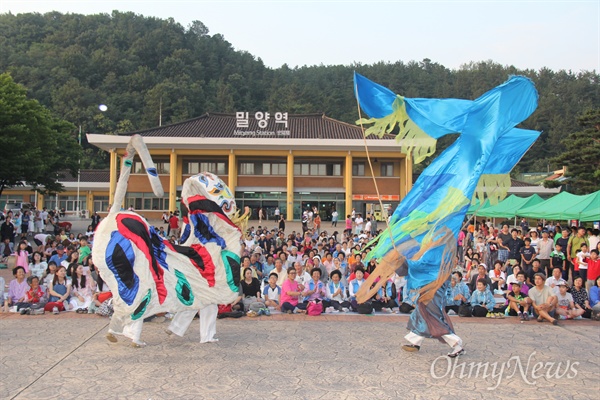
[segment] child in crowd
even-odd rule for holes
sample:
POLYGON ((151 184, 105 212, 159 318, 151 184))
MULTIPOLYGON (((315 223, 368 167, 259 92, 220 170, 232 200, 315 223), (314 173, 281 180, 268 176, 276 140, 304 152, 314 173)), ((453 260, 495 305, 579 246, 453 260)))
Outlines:
POLYGON ((530 305, 528 300, 527 295, 522 293, 521 290, 522 283, 518 281, 512 283, 511 290, 507 295, 508 315, 513 316, 518 316, 520 320, 529 321, 529 309, 530 305))
POLYGON ((20 241, 16 253, 17 258, 16 265, 24 268, 26 274, 29 273, 29 251, 28 253, 27 248, 28 246, 27 241, 20 241))
POLYGON ((568 279, 568 272, 566 268, 566 259, 565 255, 562 251, 562 247, 560 243, 555 243, 555 249, 550 253, 551 263, 551 269, 548 271, 546 271, 546 275, 550 276, 552 270, 557 267, 561 269, 562 273, 563 279, 568 279))
POLYGON ((272 272, 274 273, 270 273, 268 282, 270 283, 263 288, 263 294, 265 301, 265 306, 270 307, 277 310, 281 309, 280 305, 280 301, 281 289, 277 284, 278 277, 277 273, 272 272))
POLYGON ((575 304, 572 295, 569 293, 567 293, 567 287, 564 281, 557 284, 559 288, 559 293, 557 296, 557 305, 556 312, 560 319, 568 319, 581 318, 585 311, 579 304, 575 304))

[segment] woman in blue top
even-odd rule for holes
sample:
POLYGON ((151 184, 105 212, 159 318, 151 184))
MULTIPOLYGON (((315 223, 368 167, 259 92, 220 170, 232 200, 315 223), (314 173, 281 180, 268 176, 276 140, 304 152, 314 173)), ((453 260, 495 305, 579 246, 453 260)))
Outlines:
POLYGON ((60 311, 69 310, 69 305, 71 286, 66 277, 66 268, 62 265, 57 268, 51 285, 48 289, 49 297, 49 301, 45 307, 45 311, 52 311, 56 313, 60 311))
POLYGON ((485 317, 492 312, 495 304, 494 298, 492 294, 487 287, 486 281, 480 278, 477 282, 477 290, 475 290, 471 296, 470 301, 473 308, 472 315, 475 317, 485 317))

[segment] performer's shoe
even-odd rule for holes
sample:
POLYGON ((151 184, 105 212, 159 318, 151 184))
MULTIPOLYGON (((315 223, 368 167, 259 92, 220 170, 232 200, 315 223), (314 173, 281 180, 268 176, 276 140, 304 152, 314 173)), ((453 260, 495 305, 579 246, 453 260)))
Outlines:
POLYGON ((168 335, 172 335, 173 333, 171 330, 167 328, 166 330, 165 328, 165 333, 168 335))
POLYGON ((448 353, 448 357, 453 358, 457 357, 466 353, 464 349, 460 346, 455 346, 457 347, 454 347, 452 352, 448 353))
POLYGON ((420 346, 416 345, 415 345, 409 344, 411 345, 403 345, 402 348, 404 351, 411 352, 417 352, 420 350, 420 346))
POLYGON ((116 336, 112 333, 110 332, 106 334, 106 336, 107 340, 112 343, 116 343, 118 340, 116 336))
POLYGON ((135 348, 139 348, 146 347, 146 343, 144 342, 138 342, 132 341, 131 346, 131 347, 135 348))

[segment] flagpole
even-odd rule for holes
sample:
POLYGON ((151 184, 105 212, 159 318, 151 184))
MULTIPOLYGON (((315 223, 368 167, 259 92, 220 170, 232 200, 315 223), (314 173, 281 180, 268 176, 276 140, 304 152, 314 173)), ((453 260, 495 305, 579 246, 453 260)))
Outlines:
MULTIPOLYGON (((77 180, 77 209, 76 209, 78 218, 79 217, 81 217, 80 208, 80 173, 81 161, 81 157, 79 157, 79 162, 77 180)), ((80 124, 79 126, 79 132, 78 141, 81 149, 81 140, 82 128, 80 124)))

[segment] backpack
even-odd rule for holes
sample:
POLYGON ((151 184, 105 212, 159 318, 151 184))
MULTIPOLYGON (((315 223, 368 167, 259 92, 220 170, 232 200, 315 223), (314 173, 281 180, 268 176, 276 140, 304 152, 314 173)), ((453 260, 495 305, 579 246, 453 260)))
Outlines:
POLYGON ((307 315, 312 316, 317 316, 322 314, 323 310, 323 306, 322 302, 318 302, 312 301, 308 303, 307 310, 307 315))
POLYGON ((357 310, 358 314, 372 314, 373 312, 373 306, 371 301, 367 301, 358 305, 357 310))
POLYGON ((460 305, 458 311, 458 316, 461 317, 472 317, 472 308, 470 304, 471 303, 464 303, 460 305))
POLYGON ((111 298, 102 303, 98 308, 95 313, 98 315, 106 317, 110 317, 113 313, 113 307, 112 303, 113 299, 111 298))

